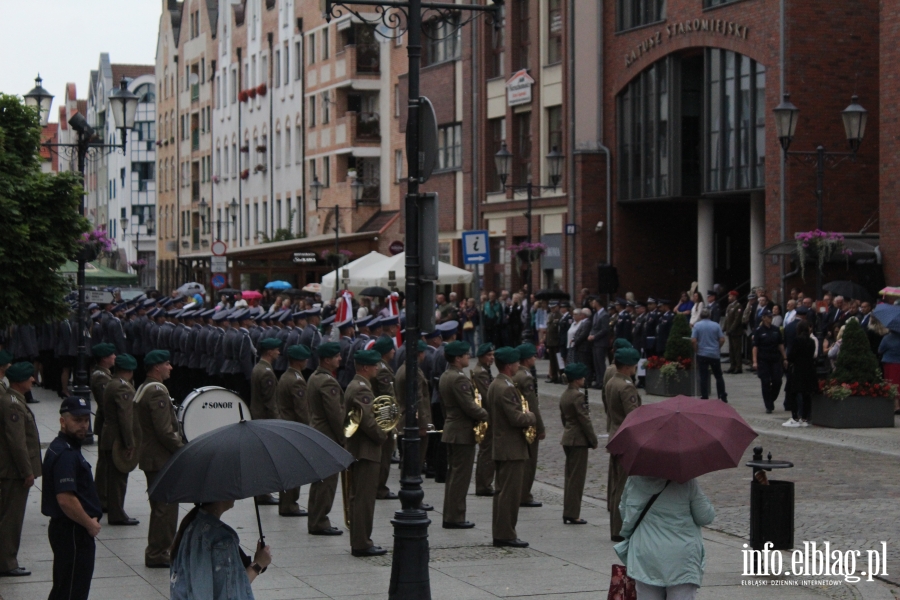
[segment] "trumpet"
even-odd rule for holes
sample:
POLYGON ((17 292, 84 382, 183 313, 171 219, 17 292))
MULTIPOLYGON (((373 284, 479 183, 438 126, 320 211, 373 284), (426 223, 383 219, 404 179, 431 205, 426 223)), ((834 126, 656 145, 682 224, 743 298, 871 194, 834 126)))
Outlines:
MULTIPOLYGON (((398 403, 394 397, 387 395, 383 395, 375 398, 373 402, 372 407, 377 425, 382 431, 389 432, 395 429, 401 418, 400 407, 398 403)), ((352 437, 358 430, 362 417, 361 410, 355 406, 347 415, 344 424, 344 434, 346 438, 352 437)))
MULTIPOLYGON (((537 434, 535 426, 529 426, 522 431, 524 435, 528 444, 531 444, 536 440, 537 434)), ((528 402, 520 391, 516 389, 521 401, 522 411, 524 413, 529 413, 529 406, 528 402)))
MULTIPOLYGON (((477 421, 473 428, 475 440, 477 444, 480 444, 484 439, 488 429, 489 425, 487 421, 477 421)), ((481 395, 476 386, 474 386, 474 398, 475 402, 479 407, 483 407, 481 395)))

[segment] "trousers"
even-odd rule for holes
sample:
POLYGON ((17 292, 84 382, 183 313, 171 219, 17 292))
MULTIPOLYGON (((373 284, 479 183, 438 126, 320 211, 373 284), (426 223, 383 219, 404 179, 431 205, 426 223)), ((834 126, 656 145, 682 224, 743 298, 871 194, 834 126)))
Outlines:
POLYGON ((88 600, 95 562, 95 541, 84 527, 65 517, 51 518, 48 529, 48 536, 53 555, 53 564, 52 568, 53 584, 48 600, 88 600))
POLYGON ((19 549, 29 490, 24 485, 24 479, 1 479, 0 484, 0 572, 10 571, 18 568, 17 555, 19 549))
POLYGON ((371 539, 374 521, 374 513, 380 466, 380 463, 367 460, 358 460, 348 469, 351 479, 349 488, 350 516, 350 527, 351 549, 356 550, 366 550, 374 545, 371 539))
MULTIPOLYGON (((120 522, 126 520, 128 517, 124 510, 124 502, 127 489, 128 478, 128 474, 120 472, 116 467, 112 458, 112 451, 100 451, 100 456, 105 456, 103 461, 106 471, 105 476, 103 479, 105 486, 104 495, 106 502, 108 517, 108 522, 120 522)), ((98 464, 101 462, 98 456, 98 464)), ((98 484, 98 492, 101 490, 98 484)))
POLYGON ((782 358, 772 359, 761 359, 757 358, 757 364, 758 368, 757 373, 761 383, 762 393, 764 403, 767 410, 774 410, 774 404, 779 395, 782 386, 783 370, 782 358))
POLYGON ((489 494, 493 492, 494 466, 494 462, 492 456, 492 440, 490 429, 483 441, 478 445, 479 447, 475 472, 475 488, 476 494, 489 494))
POLYGON ((565 468, 563 518, 579 519, 588 463, 588 447, 563 446, 566 457, 565 468))
POLYGON ((308 531, 312 532, 329 529, 332 525, 328 517, 333 505, 338 483, 339 473, 326 478, 322 481, 313 483, 310 487, 308 506, 308 531))
POLYGON ((532 489, 536 473, 538 453, 540 441, 536 438, 534 442, 528 445, 529 457, 525 462, 525 467, 523 475, 523 481, 521 503, 529 503, 534 501, 532 493, 532 489))
POLYGON ((742 360, 743 342, 743 334, 728 335, 729 351, 729 372, 741 372, 743 368, 742 360))
POLYGON ((298 502, 300 495, 300 488, 294 488, 294 489, 282 491, 279 494, 279 514, 287 514, 294 513, 300 510, 298 502))
MULTIPOLYGON (((154 565, 170 562, 169 550, 175 537, 178 524, 178 504, 171 504, 149 500, 151 509, 148 538, 148 544, 145 550, 145 565, 154 565)), ((158 475, 158 471, 153 472, 145 471, 148 489, 150 488, 158 475)))
POLYGON ((637 600, 694 600, 699 587, 692 584, 683 584, 672 586, 663 587, 650 585, 636 580, 635 584, 637 600))
POLYGON ((716 381, 716 390, 718 399, 727 400, 727 395, 721 365, 721 360, 718 358, 712 358, 698 355, 697 360, 699 370, 700 390, 701 399, 708 399, 710 391, 710 369, 716 381))
POLYGON ((460 523, 466 520, 466 497, 471 479, 475 454, 475 445, 448 443, 448 476, 444 491, 443 520, 447 523, 460 523))
POLYGON ((377 494, 377 498, 383 499, 387 497, 390 492, 387 483, 390 473, 391 460, 394 449, 394 432, 389 432, 388 436, 382 445, 382 452, 379 472, 379 476, 377 494))
POLYGON ((516 528, 521 498, 526 460, 513 460, 511 461, 495 461, 495 493, 493 497, 492 530, 493 538, 499 540, 510 540, 517 539, 516 528))
POLYGON ((549 361, 549 378, 554 382, 558 382, 560 373, 559 374, 558 354, 560 349, 555 346, 547 346, 547 354, 549 361))
POLYGON ((594 386, 598 388, 602 388, 606 369, 606 362, 608 350, 608 344, 604 343, 603 344, 593 343, 592 348, 594 386))
POLYGON ((628 475, 621 466, 615 456, 610 456, 609 463, 607 495, 608 499, 608 509, 610 513, 610 533, 611 537, 620 535, 621 529, 623 523, 619 507, 628 475))

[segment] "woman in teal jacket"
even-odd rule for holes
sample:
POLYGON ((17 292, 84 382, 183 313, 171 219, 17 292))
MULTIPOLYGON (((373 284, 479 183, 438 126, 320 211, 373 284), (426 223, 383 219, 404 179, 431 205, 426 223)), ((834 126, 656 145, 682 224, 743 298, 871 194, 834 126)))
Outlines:
POLYGON ((623 522, 621 535, 626 539, 615 546, 616 552, 627 568, 628 575, 636 580, 637 600, 692 600, 701 584, 705 563, 705 554, 700 527, 710 524, 714 519, 715 511, 695 478, 683 484, 655 477, 631 476, 627 480, 620 506, 623 522), (659 496, 636 529, 635 525, 648 502, 658 492, 659 496))

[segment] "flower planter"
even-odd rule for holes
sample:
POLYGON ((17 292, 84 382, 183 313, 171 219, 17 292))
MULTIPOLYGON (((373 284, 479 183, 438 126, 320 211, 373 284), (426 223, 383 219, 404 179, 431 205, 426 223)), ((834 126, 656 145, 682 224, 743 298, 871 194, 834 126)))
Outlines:
POLYGON ((842 400, 833 399, 821 394, 812 395, 811 420, 813 425, 836 428, 869 428, 894 427, 894 401, 891 397, 850 396, 842 400))
POLYGON ((667 397, 671 397, 681 395, 691 396, 693 392, 692 381, 695 370, 679 370, 676 376, 668 377, 663 375, 660 369, 647 369, 646 374, 645 389, 647 394, 667 397))
POLYGON ((335 268, 339 268, 343 266, 349 262, 349 258, 343 255, 337 254, 330 254, 325 257, 325 261, 328 266, 335 268))
POLYGON ((77 260, 80 262, 85 262, 85 263, 93 261, 97 259, 102 251, 102 246, 95 244, 82 244, 82 248, 78 251, 77 260))

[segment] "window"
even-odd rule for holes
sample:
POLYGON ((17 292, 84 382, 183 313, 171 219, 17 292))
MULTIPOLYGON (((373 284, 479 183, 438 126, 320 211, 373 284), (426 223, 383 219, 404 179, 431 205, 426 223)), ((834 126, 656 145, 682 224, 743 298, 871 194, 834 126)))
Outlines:
POLYGON ((315 56, 315 33, 310 33, 309 36, 308 61, 308 64, 314 64, 316 59, 315 56))
POLYGON ((302 43, 299 41, 295 43, 295 58, 294 62, 295 68, 294 79, 299 80, 302 75, 302 43))
POLYGON ((262 230, 267 236, 269 233, 269 218, 268 203, 264 201, 262 204, 262 230))
POLYGON ((456 169, 461 168, 462 163, 461 124, 452 124, 438 128, 438 162, 437 169, 442 170, 456 169))
POLYGON ((284 77, 284 81, 285 85, 288 85, 290 78, 290 57, 289 46, 288 42, 284 42, 284 51, 283 49, 284 63, 283 71, 284 77))
POLYGON ((557 106, 547 109, 548 137, 548 146, 547 151, 550 152, 555 148, 562 153, 563 147, 562 106, 557 106))
MULTIPOLYGON (((270 83, 269 79, 268 58, 268 54, 263 54, 260 59, 260 73, 259 84, 265 84, 270 83)), ((261 97, 259 97, 259 98, 261 102, 261 97)))
POLYGON ((394 116, 398 118, 400 117, 401 106, 400 89, 398 84, 395 84, 394 89, 394 116))
POLYGON ((234 141, 232 144, 232 152, 231 173, 235 176, 239 176, 238 167, 239 154, 237 145, 234 141))
POLYGON ((547 64, 554 64, 562 61, 563 51, 563 42, 562 38, 563 26, 562 0, 549 0, 548 9, 548 20, 547 24, 548 28, 547 36, 547 64))
POLYGON ((506 5, 500 5, 496 18, 499 24, 497 27, 487 27, 486 29, 490 36, 490 41, 487 47, 488 55, 486 63, 486 74, 489 79, 499 77, 504 74, 505 41, 506 13, 506 5))
POLYGON ((617 31, 625 30, 641 26, 659 21, 665 19, 665 0, 617 0, 617 31))
POLYGON ((292 143, 291 136, 291 130, 289 122, 285 128, 284 160, 283 163, 285 167, 289 166, 291 162, 292 143))
POLYGON ((222 172, 222 162, 221 149, 217 147, 216 151, 216 155, 215 176, 221 176, 222 172))
POLYGON ((309 97, 309 104, 308 119, 309 127, 316 127, 316 96, 309 97))
POLYGON ((322 60, 325 60, 329 58, 329 45, 330 31, 327 25, 322 31, 322 60))
POLYGON ((296 149, 295 156, 296 164, 301 164, 301 158, 303 155, 303 139, 301 125, 299 122, 296 126, 296 137, 295 135, 296 143, 296 149))
POLYGON ((423 66, 435 64, 460 58, 460 42, 461 30, 459 16, 454 15, 444 19, 432 19, 423 25, 423 42, 425 46, 425 51, 423 57, 423 66))
POLYGON ((515 151, 514 149, 513 181, 520 182, 524 182, 530 180, 532 173, 531 163, 532 147, 531 116, 531 112, 515 113, 514 119, 515 151))
POLYGON ((317 178, 316 159, 309 160, 309 171, 310 169, 309 177, 309 181, 312 182, 316 180, 317 178))
POLYGON ((132 162, 132 173, 135 173, 137 177, 138 187, 138 191, 142 192, 148 190, 148 182, 155 180, 155 162, 132 162))
POLYGON ((274 74, 274 87, 279 88, 281 85, 281 51, 276 49, 275 53, 274 74))
POLYGON ((276 220, 274 226, 278 229, 282 228, 282 201, 277 199, 276 204, 275 216, 276 220))
POLYGON ((330 121, 330 104, 331 104, 329 92, 324 92, 322 95, 322 124, 328 124, 330 121))
POLYGON ((737 0, 704 0, 704 7, 711 7, 718 6, 731 3, 737 0))
POLYGON ((250 234, 251 225, 250 218, 250 208, 249 204, 244 207, 245 208, 244 213, 244 224, 241 226, 244 230, 244 238, 249 240, 250 234))
POLYGON ((438 247, 438 260, 445 263, 452 264, 452 255, 451 242, 439 242, 438 247))
POLYGON ((282 164, 282 146, 281 148, 282 140, 281 131, 277 130, 275 135, 274 158, 274 163, 275 168, 280 168, 282 164))
POLYGON ((514 9, 513 22, 514 45, 513 48, 513 71, 529 68, 530 32, 530 0, 519 0, 513 4, 514 9))
POLYGON ((229 160, 229 146, 226 144, 224 147, 224 161, 223 166, 224 168, 222 172, 222 176, 226 178, 229 176, 230 163, 229 160))
POLYGON ((260 164, 264 166, 264 167, 268 167, 268 144, 267 135, 263 133, 261 140, 262 151, 258 153, 259 155, 260 164))
POLYGON ((146 220, 151 217, 156 221, 155 213, 157 208, 153 205, 131 205, 131 213, 132 217, 137 216, 137 219, 132 219, 138 225, 144 225, 146 220))
POLYGON ((399 183, 402 179, 403 167, 403 150, 395 150, 395 182, 399 183))
POLYGON ((237 77, 236 68, 232 68, 231 75, 231 103, 233 104, 237 102, 237 93, 238 81, 237 77))
POLYGON ((506 138, 506 122, 505 118, 496 118, 488 121, 488 128, 490 145, 485 156, 486 164, 487 192, 503 192, 503 187, 497 172, 494 157, 496 153, 500 151, 503 142, 506 138))

